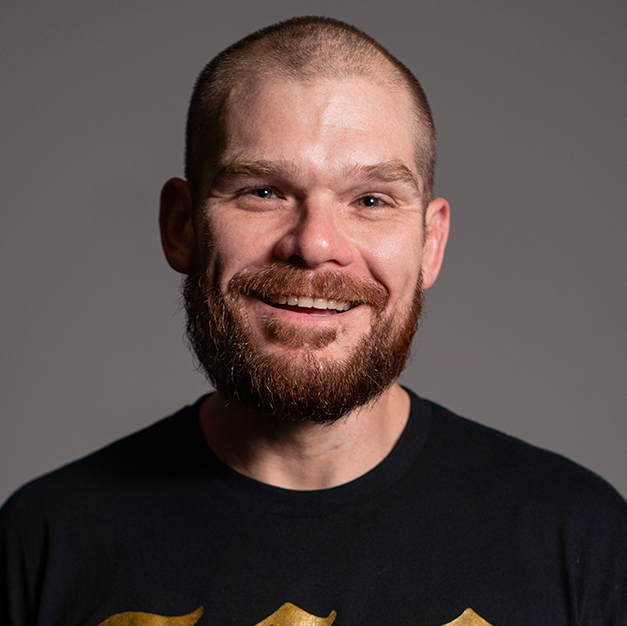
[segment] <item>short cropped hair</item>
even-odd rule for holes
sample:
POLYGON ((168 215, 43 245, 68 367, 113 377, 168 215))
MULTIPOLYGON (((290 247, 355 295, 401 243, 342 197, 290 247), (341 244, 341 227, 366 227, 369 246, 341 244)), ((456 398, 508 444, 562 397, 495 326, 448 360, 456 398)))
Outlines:
POLYGON ((225 118, 230 94, 236 86, 254 88, 260 78, 280 77, 297 82, 314 82, 325 78, 340 79, 363 77, 408 90, 414 105, 416 165, 420 176, 422 201, 425 206, 432 199, 436 145, 435 129, 429 104, 419 82, 408 68, 371 37, 355 27, 332 18, 307 16, 290 19, 259 30, 235 43, 216 56, 202 71, 195 84, 188 112, 186 136, 185 172, 195 204, 199 203, 204 176, 217 167, 225 146, 225 118))

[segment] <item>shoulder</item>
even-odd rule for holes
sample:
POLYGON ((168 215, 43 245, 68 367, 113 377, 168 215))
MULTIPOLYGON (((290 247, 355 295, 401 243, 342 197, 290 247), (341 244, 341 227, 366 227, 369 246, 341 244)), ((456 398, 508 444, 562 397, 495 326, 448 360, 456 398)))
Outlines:
POLYGON ((196 403, 186 407, 146 428, 114 442, 99 450, 30 482, 15 492, 0 510, 0 532, 12 528, 18 529, 39 519, 63 518, 66 511, 76 514, 77 508, 98 502, 105 503, 108 497, 116 497, 122 486, 125 492, 133 493, 133 484, 145 487, 148 483, 189 470, 184 461, 191 458, 190 445, 199 445, 197 436, 198 428, 196 418, 202 398, 196 403))
MULTIPOLYGON (((471 537, 488 536, 493 545, 514 547, 531 572, 539 567, 538 576, 544 575, 544 569, 553 572, 556 579, 562 577, 576 598, 583 603, 578 610, 596 615, 602 605, 592 602, 586 607, 584 598, 606 598, 603 605, 620 614, 627 612, 627 502, 611 485, 594 473, 560 455, 544 450, 492 429, 456 415, 436 404, 427 402, 432 417, 429 435, 415 475, 420 475, 422 488, 428 490, 433 508, 441 511, 452 526, 471 529, 471 537)), ((606 623, 593 617, 589 623, 606 623)))
POLYGON ((591 471, 560 455, 529 444, 511 436, 457 415, 434 403, 427 402, 432 412, 432 423, 428 442, 425 450, 428 462, 434 470, 462 483, 471 493, 491 499, 495 504, 513 502, 516 506, 529 508, 539 516, 543 514, 568 516, 579 525, 597 524, 602 519, 604 524, 616 525, 627 541, 627 503, 609 483, 591 471))

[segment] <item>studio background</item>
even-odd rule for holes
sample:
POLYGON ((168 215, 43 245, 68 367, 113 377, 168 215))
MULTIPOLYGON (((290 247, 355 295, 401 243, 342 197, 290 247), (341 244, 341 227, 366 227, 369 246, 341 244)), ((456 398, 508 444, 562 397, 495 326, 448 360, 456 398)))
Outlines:
POLYGON ((415 72, 431 101, 440 142, 435 192, 451 201, 453 225, 444 267, 436 285, 427 292, 426 313, 414 345, 414 358, 402 380, 417 392, 465 416, 567 456, 601 474, 627 496, 626 414, 627 230, 627 4, 622 0, 591 1, 563 0, 353 2, 290 0, 50 2, 5 2, 0 9, 1 238, 1 350, 0 501, 25 481, 70 461, 173 412, 208 390, 183 342, 184 315, 180 309, 180 278, 167 266, 160 248, 157 220, 159 190, 168 177, 182 175, 184 119, 193 83, 204 64, 223 48, 255 29, 298 14, 328 15, 351 22, 376 38, 415 72))

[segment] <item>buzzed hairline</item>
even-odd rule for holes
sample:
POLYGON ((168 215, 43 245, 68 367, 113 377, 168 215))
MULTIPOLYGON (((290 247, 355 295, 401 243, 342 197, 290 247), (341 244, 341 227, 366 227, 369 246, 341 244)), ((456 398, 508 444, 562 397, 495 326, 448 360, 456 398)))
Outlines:
POLYGON ((206 172, 217 173, 226 143, 226 119, 235 91, 238 98, 253 97, 261 80, 283 80, 315 85, 325 79, 346 80, 361 77, 377 83, 402 89, 409 94, 413 106, 414 128, 416 161, 422 198, 424 206, 432 199, 436 140, 430 108, 420 84, 407 68, 376 41, 355 27, 331 18, 317 17, 301 17, 278 23, 255 32, 234 44, 215 57, 204 69, 197 80, 189 107, 186 138, 186 175, 195 205, 202 201, 200 194, 206 183, 206 172))

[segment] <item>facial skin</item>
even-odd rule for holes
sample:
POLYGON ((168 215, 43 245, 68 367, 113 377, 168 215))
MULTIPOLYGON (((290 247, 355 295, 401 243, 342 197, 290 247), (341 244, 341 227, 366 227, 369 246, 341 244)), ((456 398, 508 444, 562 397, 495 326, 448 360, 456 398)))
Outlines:
POLYGON ((189 195, 184 182, 175 179, 166 184, 163 194, 162 227, 165 252, 174 268, 187 273, 192 266, 194 245, 198 242, 197 259, 223 298, 232 303, 261 353, 290 361, 326 364, 346 362, 379 318, 397 323, 406 318, 413 305, 421 272, 425 289, 433 283, 439 269, 448 230, 448 205, 441 198, 430 203, 425 213, 414 158, 413 118, 408 94, 365 78, 309 84, 272 80, 261 82, 253 93, 232 93, 226 123, 227 144, 219 168, 206 187, 204 203, 193 225, 189 195), (257 287, 233 298, 233 282, 271 268, 296 268, 300 277, 290 288, 280 281, 280 293, 257 287), (279 303, 292 297, 319 298, 314 309, 297 306, 273 306, 280 295, 279 303), (329 299, 354 305, 348 310, 327 309, 329 299), (327 289, 322 277, 338 277, 327 289))

